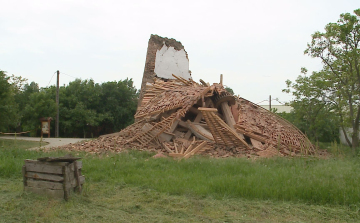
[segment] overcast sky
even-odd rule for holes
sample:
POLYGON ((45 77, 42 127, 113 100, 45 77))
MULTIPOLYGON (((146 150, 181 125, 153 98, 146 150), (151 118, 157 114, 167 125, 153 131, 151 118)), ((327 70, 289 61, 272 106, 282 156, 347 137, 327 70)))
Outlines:
POLYGON ((326 24, 337 21, 341 13, 351 12, 360 7, 359 0, 274 0, 270 1, 262 0, 255 1, 229 0, 184 0, 180 1, 162 0, 101 1, 81 0, 64 0, 60 1, 42 0, 0 0, 0 69, 8 73, 27 78, 29 82, 34 81, 41 87, 56 84, 55 70, 60 70, 60 85, 68 84, 76 78, 91 79, 98 83, 122 80, 126 78, 132 78, 136 87, 140 88, 145 62, 148 41, 151 33, 181 41, 188 53, 193 80, 197 81, 201 79, 211 83, 219 82, 221 73, 224 74, 224 84, 233 89, 235 93, 255 103, 268 99, 269 95, 283 102, 289 101, 292 97, 282 92, 286 79, 295 80, 300 73, 300 67, 307 67, 310 71, 322 69, 321 62, 303 54, 307 43, 311 41, 311 35, 316 31, 323 31, 326 24))

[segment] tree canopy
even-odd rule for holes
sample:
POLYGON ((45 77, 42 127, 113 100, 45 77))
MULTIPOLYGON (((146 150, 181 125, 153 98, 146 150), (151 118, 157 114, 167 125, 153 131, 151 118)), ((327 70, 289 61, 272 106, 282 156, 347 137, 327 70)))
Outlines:
POLYGON ((304 53, 314 58, 320 58, 323 64, 322 70, 314 72, 308 77, 306 68, 302 68, 302 73, 294 83, 287 79, 287 87, 284 91, 294 94, 295 98, 292 102, 292 105, 303 111, 303 115, 311 124, 310 128, 315 128, 324 117, 329 117, 330 114, 335 114, 334 119, 338 118, 339 124, 346 137, 348 144, 354 148, 359 146, 359 139, 360 97, 360 49, 359 45, 360 41, 360 9, 356 9, 353 14, 347 13, 340 15, 340 19, 335 23, 330 23, 325 26, 325 32, 315 32, 312 36, 312 40, 308 45, 304 53), (354 133, 350 135, 346 130, 348 127, 352 128, 354 133))
MULTIPOLYGON (((61 137, 92 137, 114 132, 122 129, 129 125, 134 121, 133 116, 136 112, 138 95, 136 89, 133 85, 132 79, 127 79, 120 81, 107 82, 100 84, 96 83, 92 80, 83 80, 77 79, 66 86, 60 87, 59 92, 60 103, 59 104, 60 115, 59 122, 59 132, 61 137)), ((31 131, 32 135, 39 135, 40 131, 40 123, 39 119, 43 117, 56 117, 56 87, 52 86, 40 89, 37 83, 32 82, 28 85, 27 80, 13 75, 8 77, 4 71, 0 71, 0 131, 31 131)), ((53 123, 51 132, 54 133, 54 129, 55 125, 53 123)))
POLYGON ((16 92, 14 87, 15 86, 10 83, 10 77, 5 74, 7 73, 1 70, 0 71, 0 131, 6 131, 10 128, 12 128, 16 127, 18 120, 19 117, 17 113, 18 113, 18 106, 15 101, 15 94, 16 92))

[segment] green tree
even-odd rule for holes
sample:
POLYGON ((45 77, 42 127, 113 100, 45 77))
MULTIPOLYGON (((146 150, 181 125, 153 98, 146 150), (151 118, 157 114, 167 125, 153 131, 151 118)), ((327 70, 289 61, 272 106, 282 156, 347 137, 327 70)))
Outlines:
POLYGON ((310 76, 306 76, 306 69, 302 70, 303 75, 299 76, 295 84, 288 80, 287 81, 288 88, 284 91, 289 92, 293 89, 293 94, 295 98, 293 105, 297 103, 306 109, 311 113, 306 116, 311 126, 317 123, 310 120, 320 120, 320 115, 322 111, 326 111, 325 115, 330 112, 334 112, 339 119, 340 125, 345 135, 349 146, 354 148, 358 147, 359 143, 358 132, 359 134, 360 102, 360 49, 359 45, 360 39, 360 8, 354 11, 355 15, 348 13, 340 15, 340 19, 335 23, 330 23, 326 25, 324 33, 320 32, 315 32, 312 36, 312 40, 308 45, 304 53, 315 58, 320 58, 323 64, 323 69, 317 72, 313 72, 310 76), (351 141, 345 129, 350 126, 355 134, 350 135, 351 141))
POLYGON ((35 93, 38 93, 40 90, 38 84, 34 82, 29 83, 31 84, 24 84, 21 88, 17 87, 17 92, 15 95, 15 100, 18 106, 19 110, 18 114, 20 119, 20 130, 26 131, 29 130, 33 130, 28 128, 28 126, 24 125, 23 124, 29 121, 27 118, 32 118, 24 113, 26 112, 25 108, 30 102, 34 104, 34 102, 30 100, 30 96, 35 93))
POLYGON ((6 76, 6 72, 0 70, 0 131, 9 131, 10 129, 14 129, 17 125, 19 117, 17 116, 18 107, 15 101, 15 90, 14 86, 10 82, 10 77, 6 76))
MULTIPOLYGON (((84 80, 76 79, 74 82, 70 82, 68 86, 60 88, 59 97, 60 115, 59 120, 60 128, 60 132, 62 132, 63 136, 75 136, 79 137, 81 136, 85 137, 87 133, 91 128, 93 126, 98 126, 105 118, 105 116, 97 111, 100 106, 100 97, 101 87, 99 84, 95 84, 93 80, 84 80)), ((55 89, 52 89, 53 95, 55 99, 55 89)))
POLYGON ((134 119, 134 115, 136 111, 137 107, 137 91, 133 84, 132 79, 124 79, 126 80, 115 82, 106 82, 101 85, 102 90, 101 93, 101 100, 100 113, 107 114, 107 118, 104 124, 104 128, 113 131, 118 131, 124 128, 133 123, 134 119))
MULTIPOLYGON (((133 117, 136 111, 137 105, 137 91, 133 84, 132 78, 121 81, 106 82, 101 84, 94 83, 94 80, 82 80, 78 79, 65 86, 60 88, 60 131, 63 136, 77 136, 90 137, 96 135, 110 133, 120 130, 131 124, 134 120, 133 117)), ((55 88, 48 88, 52 93, 55 98, 55 88)))
POLYGON ((48 92, 46 88, 38 91, 35 89, 27 98, 27 102, 24 107, 21 113, 22 115, 22 127, 24 131, 36 130, 40 129, 40 118, 45 117, 55 117, 56 113, 56 105, 55 100, 49 92, 48 92))
POLYGON ((225 90, 232 95, 234 95, 234 93, 233 89, 232 89, 229 87, 225 87, 225 90))

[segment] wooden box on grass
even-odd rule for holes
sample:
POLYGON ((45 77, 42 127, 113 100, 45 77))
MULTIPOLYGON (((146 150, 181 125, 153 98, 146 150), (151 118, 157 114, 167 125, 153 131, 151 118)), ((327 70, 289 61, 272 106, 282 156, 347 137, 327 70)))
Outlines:
POLYGON ((72 192, 76 191, 81 192, 82 185, 85 181, 85 177, 81 175, 82 163, 81 161, 76 161, 80 158, 66 158, 62 157, 58 158, 52 158, 47 157, 43 158, 38 158, 41 160, 25 160, 25 164, 22 171, 23 175, 24 190, 51 197, 60 198, 67 200, 72 192))

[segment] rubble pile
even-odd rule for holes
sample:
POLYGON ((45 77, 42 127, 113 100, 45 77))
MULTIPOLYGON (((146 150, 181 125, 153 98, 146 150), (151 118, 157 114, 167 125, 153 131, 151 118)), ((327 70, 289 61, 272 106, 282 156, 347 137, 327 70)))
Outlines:
POLYGON ((291 156, 311 154, 315 152, 313 146, 305 135, 292 124, 261 107, 243 98, 233 96, 224 89, 222 74, 219 83, 210 84, 200 79, 200 83, 193 81, 189 67, 188 55, 182 44, 174 39, 165 38, 152 34, 149 40, 145 65, 138 106, 135 116, 135 123, 117 133, 102 136, 95 140, 66 146, 62 149, 100 153, 108 151, 120 152, 126 149, 133 149, 153 151, 165 153, 172 157, 188 158, 196 154, 205 154, 212 157, 275 156, 291 156))
POLYGON ((109 151, 120 152, 126 149, 133 149, 153 151, 164 153, 172 157, 187 158, 197 154, 203 154, 214 157, 275 156, 291 156, 313 154, 315 149, 306 136, 292 124, 261 107, 243 98, 236 97, 227 92, 221 82, 211 85, 200 79, 200 84, 190 79, 189 80, 173 75, 174 79, 168 79, 154 78, 153 83, 147 83, 142 98, 135 115, 135 123, 117 133, 102 136, 95 140, 65 146, 61 149, 99 153, 109 151))

